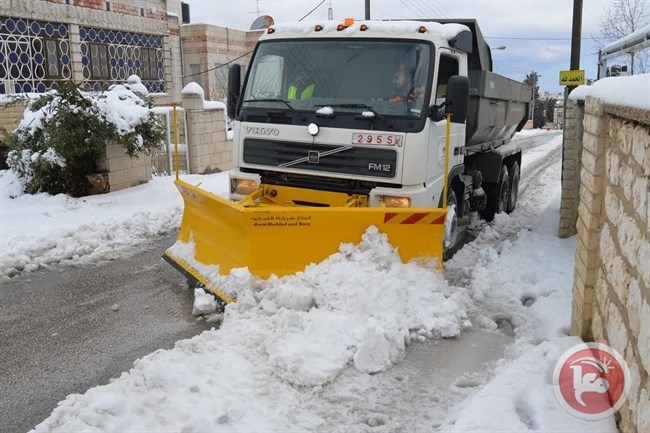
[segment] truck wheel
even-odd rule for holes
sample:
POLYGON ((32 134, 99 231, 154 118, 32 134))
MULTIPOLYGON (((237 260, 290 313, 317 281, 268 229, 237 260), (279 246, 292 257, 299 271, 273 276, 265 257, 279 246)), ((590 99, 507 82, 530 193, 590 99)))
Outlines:
POLYGON ((506 210, 507 213, 511 213, 516 207, 518 198, 518 194, 520 175, 520 170, 519 163, 515 161, 511 166, 509 170, 509 177, 510 179, 508 200, 506 210))
POLYGON ((450 189, 448 194, 447 205, 447 209, 448 213, 445 222, 445 232, 443 250, 443 259, 446 260, 450 257, 458 241, 458 227, 457 200, 454 191, 450 189))
POLYGON ((505 165, 502 165, 498 183, 484 184, 484 189, 487 196, 486 205, 485 209, 482 214, 483 218, 488 222, 492 221, 495 214, 505 212, 507 208, 509 196, 509 186, 510 182, 509 178, 508 171, 505 165))

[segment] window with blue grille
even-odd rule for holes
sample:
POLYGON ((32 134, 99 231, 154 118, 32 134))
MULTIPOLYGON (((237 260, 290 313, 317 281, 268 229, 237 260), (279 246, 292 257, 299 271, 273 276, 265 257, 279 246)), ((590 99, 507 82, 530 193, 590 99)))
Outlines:
POLYGON ((115 82, 123 82, 131 75, 138 75, 143 83, 150 92, 165 92, 163 52, 163 41, 161 36, 88 27, 80 27, 80 33, 83 78, 87 88, 99 90, 115 82))
POLYGON ((15 93, 44 92, 58 87, 58 81, 72 78, 71 73, 69 30, 66 24, 52 22, 0 16, 0 94, 15 93))

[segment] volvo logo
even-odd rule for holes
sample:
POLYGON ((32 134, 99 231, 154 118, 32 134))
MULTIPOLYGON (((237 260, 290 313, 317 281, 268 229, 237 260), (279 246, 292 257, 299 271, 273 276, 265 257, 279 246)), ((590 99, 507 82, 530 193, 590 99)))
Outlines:
POLYGON ((318 164, 320 159, 320 153, 317 151, 309 151, 308 154, 307 162, 310 163, 314 164, 318 164))
POLYGON ((259 135, 270 136, 278 136, 279 134, 279 129, 275 128, 259 127, 245 127, 245 130, 247 134, 259 135))

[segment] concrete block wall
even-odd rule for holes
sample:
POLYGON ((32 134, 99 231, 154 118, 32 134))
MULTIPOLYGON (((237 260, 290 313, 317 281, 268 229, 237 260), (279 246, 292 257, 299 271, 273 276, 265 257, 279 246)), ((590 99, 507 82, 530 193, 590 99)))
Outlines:
POLYGON ((608 344, 623 355, 631 373, 631 391, 625 404, 620 411, 619 429, 623 433, 644 433, 650 431, 650 202, 650 111, 603 104, 599 99, 587 97, 585 107, 580 196, 580 202, 578 207, 576 265, 573 292, 572 332, 586 340, 608 344))
POLYGON ((26 107, 26 103, 23 102, 14 104, 10 104, 8 99, 0 99, 0 171, 9 168, 6 162, 8 150, 8 148, 5 137, 12 132, 19 124, 23 116, 24 111, 26 107))
POLYGON ((202 88, 195 91, 182 90, 182 107, 186 110, 187 126, 187 150, 189 157, 189 173, 204 174, 227 170, 232 167, 232 143, 227 138, 225 120, 225 105, 221 104, 213 105, 204 100, 202 88))
POLYGON ((13 130, 17 128, 23 116, 24 111, 27 105, 27 102, 22 102, 11 104, 9 99, 2 99, 0 102, 0 139, 6 134, 13 132, 13 130))
POLYGON ((569 99, 566 110, 566 129, 564 134, 562 168, 562 189, 559 230, 559 237, 564 238, 571 237, 577 233, 576 226, 578 215, 579 194, 580 186, 580 174, 582 151, 582 140, 583 130, 582 126, 584 114, 584 102, 577 103, 569 99))
POLYGON ((146 155, 135 158, 128 156, 122 147, 115 144, 106 146, 105 155, 97 161, 98 171, 108 173, 109 191, 113 192, 148 182, 152 177, 152 161, 150 156, 146 155))

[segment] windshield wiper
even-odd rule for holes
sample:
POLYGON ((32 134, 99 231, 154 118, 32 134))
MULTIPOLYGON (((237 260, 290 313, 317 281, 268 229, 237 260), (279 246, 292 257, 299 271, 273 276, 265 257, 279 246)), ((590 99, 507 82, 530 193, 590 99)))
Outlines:
POLYGON ((374 110, 373 107, 363 103, 343 103, 339 104, 324 104, 316 105, 316 107, 346 108, 359 108, 364 109, 373 114, 373 116, 363 116, 363 114, 355 116, 355 119, 366 119, 370 121, 371 125, 374 124, 374 120, 377 119, 381 120, 386 126, 392 127, 392 124, 388 122, 385 118, 374 110))
POLYGON ((287 107, 293 111, 295 108, 286 100, 278 98, 265 98, 261 99, 251 99, 243 100, 242 103, 255 102, 279 102, 284 103, 287 107))

